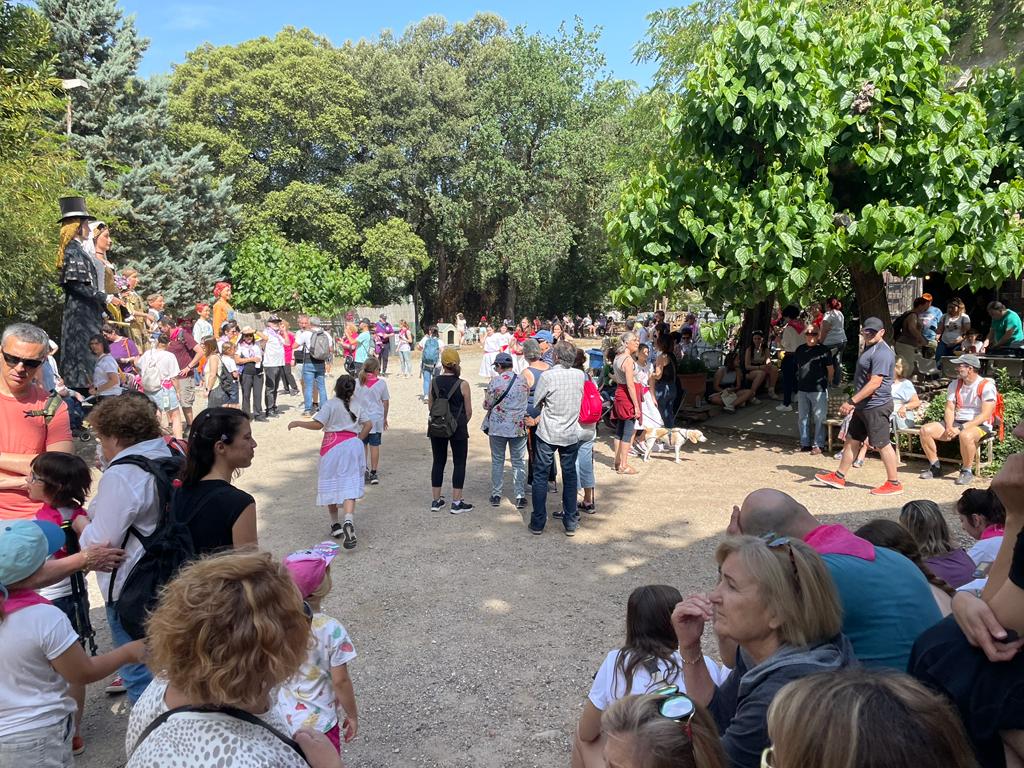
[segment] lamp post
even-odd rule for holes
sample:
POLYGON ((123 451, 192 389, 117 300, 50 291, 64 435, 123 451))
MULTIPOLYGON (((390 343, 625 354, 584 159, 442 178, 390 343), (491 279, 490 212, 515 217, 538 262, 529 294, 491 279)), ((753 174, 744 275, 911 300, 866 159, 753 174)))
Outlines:
POLYGON ((70 91, 77 88, 83 88, 88 89, 88 84, 84 80, 77 78, 72 79, 65 79, 61 80, 62 86, 66 93, 66 134, 69 138, 72 133, 72 107, 70 91))

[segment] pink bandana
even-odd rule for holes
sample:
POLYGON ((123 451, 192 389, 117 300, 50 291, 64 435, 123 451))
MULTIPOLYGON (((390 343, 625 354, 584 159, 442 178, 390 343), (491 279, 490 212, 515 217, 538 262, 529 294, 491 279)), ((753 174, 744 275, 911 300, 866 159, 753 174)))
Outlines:
POLYGON ((356 433, 348 431, 341 431, 339 432, 328 432, 324 434, 320 450, 320 456, 323 456, 336 446, 349 439, 357 437, 356 433))
POLYGON ((804 538, 805 542, 821 555, 832 554, 846 555, 869 561, 875 561, 875 553, 874 546, 866 540, 855 535, 844 526, 837 525, 822 525, 808 533, 804 538))
POLYGON ((3 610, 5 614, 9 615, 14 613, 21 609, 40 604, 49 605, 50 601, 44 598, 34 591, 29 589, 14 589, 9 592, 7 597, 2 603, 3 610))
POLYGON ((983 531, 980 537, 981 540, 1004 536, 1005 530, 1004 526, 1000 524, 992 524, 983 531))

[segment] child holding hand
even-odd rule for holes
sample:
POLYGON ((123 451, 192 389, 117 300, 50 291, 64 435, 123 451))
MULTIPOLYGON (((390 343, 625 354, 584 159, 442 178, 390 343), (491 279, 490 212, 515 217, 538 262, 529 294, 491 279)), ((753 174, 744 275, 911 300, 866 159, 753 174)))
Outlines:
POLYGON ((334 542, 323 542, 310 549, 292 553, 283 560, 308 607, 314 643, 306 660, 292 680, 279 688, 277 708, 294 732, 306 726, 324 733, 340 753, 341 736, 347 744, 356 737, 358 730, 358 715, 353 686, 346 665, 357 656, 347 632, 341 623, 321 611, 322 601, 332 589, 330 566, 340 547, 334 542))

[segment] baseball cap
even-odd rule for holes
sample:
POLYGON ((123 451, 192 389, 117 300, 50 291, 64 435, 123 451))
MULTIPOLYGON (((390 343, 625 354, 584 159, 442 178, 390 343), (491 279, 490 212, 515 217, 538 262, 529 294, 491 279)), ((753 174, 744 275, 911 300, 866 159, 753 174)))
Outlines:
POLYGON ((539 341, 545 342, 549 344, 553 344, 554 342, 553 334, 547 330, 540 330, 531 337, 539 341))
POLYGON ((30 576, 40 568, 49 556, 61 549, 65 545, 66 537, 60 527, 47 521, 29 520, 11 520, 0 523, 0 590, 6 595, 9 585, 16 583, 30 576))
POLYGON ((337 543, 326 541, 320 543, 309 549, 294 552, 285 557, 283 562, 299 589, 304 599, 308 597, 318 588, 323 581, 328 567, 336 556, 340 548, 337 543))
POLYGON ((494 361, 494 367, 509 367, 513 366, 513 358, 509 353, 501 352, 496 355, 494 361))
POLYGON ((965 364, 970 366, 979 371, 981 367, 981 362, 978 356, 973 354, 964 354, 950 361, 954 365, 965 364))
POLYGON ((458 351, 449 347, 442 351, 440 358, 442 366, 448 366, 459 365, 461 362, 458 351))
POLYGON ((275 314, 274 315, 270 315, 267 321, 269 323, 279 323, 281 322, 281 318, 275 314))
POLYGON ((862 330, 878 332, 884 329, 884 325, 880 319, 876 317, 869 317, 862 323, 862 330))

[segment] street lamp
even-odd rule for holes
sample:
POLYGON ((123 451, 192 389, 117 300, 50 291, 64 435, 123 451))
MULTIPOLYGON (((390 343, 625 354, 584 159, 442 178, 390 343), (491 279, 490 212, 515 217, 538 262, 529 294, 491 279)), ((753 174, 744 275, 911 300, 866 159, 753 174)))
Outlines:
POLYGON ((81 88, 88 89, 88 83, 83 80, 78 78, 72 79, 62 79, 62 87, 66 92, 66 134, 69 138, 72 133, 72 107, 70 91, 77 88, 81 88))

